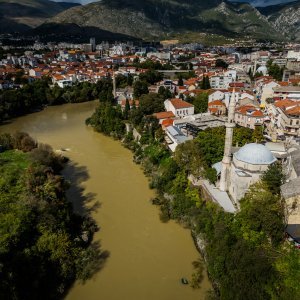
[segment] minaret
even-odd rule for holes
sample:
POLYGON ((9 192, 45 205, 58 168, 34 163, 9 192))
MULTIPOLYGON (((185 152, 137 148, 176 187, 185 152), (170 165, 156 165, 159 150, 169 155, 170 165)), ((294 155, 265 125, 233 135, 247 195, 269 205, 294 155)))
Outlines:
POLYGON ((223 191, 227 191, 228 189, 228 179, 230 170, 231 158, 232 146, 233 136, 233 132, 235 125, 234 119, 235 111, 236 100, 235 99, 235 89, 234 87, 232 94, 228 109, 228 120, 225 124, 226 130, 225 145, 224 150, 224 154, 222 162, 221 176, 220 183, 220 190, 223 191))

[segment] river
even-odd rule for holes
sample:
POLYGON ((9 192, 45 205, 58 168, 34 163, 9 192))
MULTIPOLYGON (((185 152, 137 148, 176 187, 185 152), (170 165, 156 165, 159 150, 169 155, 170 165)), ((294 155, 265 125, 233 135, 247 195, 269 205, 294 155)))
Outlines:
POLYGON ((68 191, 68 196, 77 211, 81 212, 82 202, 88 207, 92 207, 96 203, 100 204, 93 211, 93 217, 101 229, 95 234, 95 240, 101 242, 101 248, 109 253, 102 269, 90 280, 83 285, 76 283, 67 295, 66 300, 117 300, 122 299, 127 300, 175 300, 204 299, 206 291, 211 287, 206 275, 203 281, 201 289, 195 291, 189 286, 180 284, 180 278, 185 277, 190 279, 193 272, 192 262, 199 258, 199 254, 196 250, 189 231, 172 221, 165 224, 160 222, 158 208, 150 204, 149 199, 154 196, 154 192, 148 188, 148 182, 139 166, 133 163, 131 152, 123 147, 119 142, 95 132, 84 124, 85 119, 91 115, 96 105, 95 101, 81 104, 70 104, 46 108, 45 110, 19 118, 6 125, 0 126, 0 132, 6 132, 25 131, 40 142, 50 144, 54 149, 67 148, 66 155, 73 161, 64 171, 65 177, 73 183, 73 187, 68 191))

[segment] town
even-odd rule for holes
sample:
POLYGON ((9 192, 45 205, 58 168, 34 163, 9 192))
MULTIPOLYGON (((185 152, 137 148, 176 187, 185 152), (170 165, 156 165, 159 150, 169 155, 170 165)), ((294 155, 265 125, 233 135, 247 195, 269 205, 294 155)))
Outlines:
MULTIPOLYGON (((254 184, 258 183, 272 165, 280 165, 284 176, 279 192, 284 201, 286 225, 285 231, 286 239, 293 247, 300 249, 300 44, 257 44, 249 46, 236 44, 208 47, 197 43, 180 44, 172 40, 145 44, 129 42, 120 42, 110 43, 90 37, 86 44, 56 43, 42 43, 37 41, 32 45, 18 47, 10 45, 2 45, 0 52, 0 120, 4 122, 12 116, 10 107, 14 107, 16 100, 11 92, 24 91, 29 86, 39 82, 46 82, 49 91, 58 91, 49 96, 50 92, 43 93, 51 100, 43 101, 36 106, 41 110, 48 105, 91 100, 99 100, 104 103, 108 98, 116 111, 122 115, 127 136, 119 136, 126 145, 126 139, 130 136, 129 148, 139 147, 143 149, 145 135, 136 126, 143 118, 136 115, 131 117, 140 120, 130 122, 129 114, 138 108, 158 124, 161 135, 159 141, 176 160, 177 150, 185 151, 184 146, 200 138, 201 133, 211 130, 225 130, 220 136, 223 140, 222 160, 215 161, 205 169, 206 175, 200 172, 189 172, 188 181, 195 187, 200 187, 211 201, 228 213, 235 214, 239 212, 242 200, 254 184), (235 129, 252 137, 242 142, 235 137, 235 129), (78 98, 72 90, 76 87, 87 92, 78 98), (105 92, 96 90, 100 83, 105 92), (58 93, 60 100, 53 95, 58 93)), ((95 118, 91 117, 90 124, 97 129, 95 118)), ((142 123, 151 131, 151 125, 142 123)), ((26 113, 37 108, 33 105, 26 113)), ((99 131, 112 135, 101 128, 99 131)), ((22 115, 21 108, 17 116, 22 115)))

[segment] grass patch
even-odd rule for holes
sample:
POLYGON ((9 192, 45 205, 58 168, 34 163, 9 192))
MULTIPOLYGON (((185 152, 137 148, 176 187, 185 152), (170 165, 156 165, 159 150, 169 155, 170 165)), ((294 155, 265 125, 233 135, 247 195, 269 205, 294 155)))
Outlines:
POLYGON ((29 167, 30 161, 28 155, 28 154, 22 152, 17 150, 9 150, 1 153, 0 154, 0 171, 3 175, 3 171, 8 169, 12 169, 16 171, 23 171, 29 167))

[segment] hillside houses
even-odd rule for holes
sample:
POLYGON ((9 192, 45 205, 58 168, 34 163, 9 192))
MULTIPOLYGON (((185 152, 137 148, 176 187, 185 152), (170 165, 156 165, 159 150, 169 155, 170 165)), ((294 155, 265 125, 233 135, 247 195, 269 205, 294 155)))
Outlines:
POLYGON ((281 100, 277 100, 273 102, 267 104, 266 109, 267 114, 269 119, 266 125, 268 131, 270 135, 274 136, 276 138, 281 136, 292 137, 300 137, 300 101, 296 100, 288 99, 281 100))
POLYGON ((265 116, 263 112, 259 108, 252 105, 243 105, 245 106, 240 106, 236 109, 235 114, 235 121, 239 126, 246 127, 251 129, 255 129, 255 126, 260 125, 258 126, 262 126, 264 123, 265 116))

